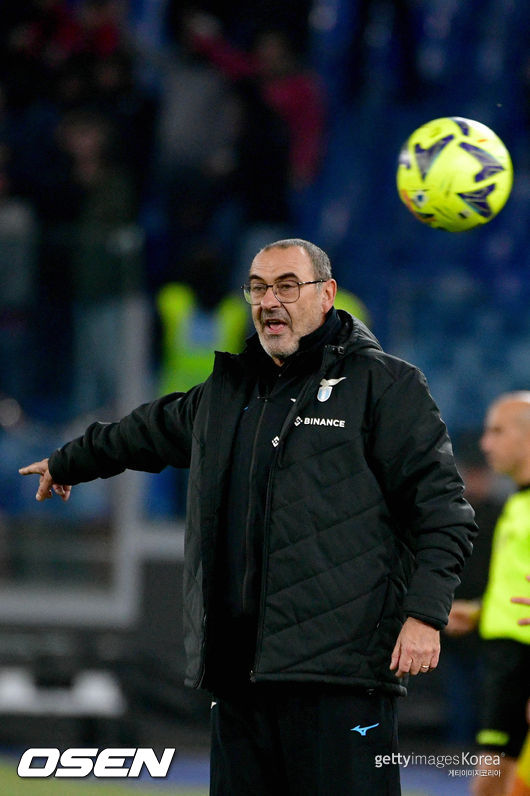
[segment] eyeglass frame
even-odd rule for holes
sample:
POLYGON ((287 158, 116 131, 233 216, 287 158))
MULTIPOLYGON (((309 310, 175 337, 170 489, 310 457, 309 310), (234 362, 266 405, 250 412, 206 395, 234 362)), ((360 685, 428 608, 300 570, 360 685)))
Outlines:
POLYGON ((246 294, 246 288, 250 294, 251 283, 245 283, 241 286, 243 293, 245 299, 250 306, 258 306, 265 296, 270 287, 273 293, 273 294, 278 301, 283 304, 288 303, 294 303, 299 300, 301 294, 300 287, 306 285, 323 283, 329 281, 328 279, 321 279, 306 281, 299 281, 292 279, 278 279, 275 283, 269 284, 259 282, 260 286, 265 287, 265 290, 262 297, 258 302, 254 303, 248 300, 246 294), (282 281, 291 281, 299 287, 297 299, 286 301, 279 298, 275 291, 275 285, 282 281))

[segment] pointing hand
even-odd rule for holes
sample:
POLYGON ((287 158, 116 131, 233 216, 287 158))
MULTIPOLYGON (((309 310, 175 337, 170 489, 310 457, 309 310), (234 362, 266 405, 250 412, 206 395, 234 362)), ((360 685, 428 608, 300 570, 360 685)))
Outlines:
POLYGON ((25 467, 19 469, 19 473, 22 475, 36 474, 40 475, 39 485, 36 495, 36 501, 43 501, 53 496, 53 492, 60 496, 63 501, 68 501, 71 491, 71 486, 67 485, 62 485, 54 483, 48 468, 48 458, 39 462, 36 462, 25 467))

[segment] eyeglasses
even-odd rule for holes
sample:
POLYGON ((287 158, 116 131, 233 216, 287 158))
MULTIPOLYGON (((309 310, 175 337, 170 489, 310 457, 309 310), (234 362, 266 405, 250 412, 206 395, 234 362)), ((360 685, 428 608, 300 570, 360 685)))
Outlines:
POLYGON ((242 287, 245 299, 249 304, 254 305, 260 304, 266 294, 268 289, 271 288, 275 297, 282 303, 294 303, 299 299, 301 286, 326 282, 325 278, 311 281, 300 282, 293 280, 281 280, 271 284, 260 282, 245 283, 242 287))

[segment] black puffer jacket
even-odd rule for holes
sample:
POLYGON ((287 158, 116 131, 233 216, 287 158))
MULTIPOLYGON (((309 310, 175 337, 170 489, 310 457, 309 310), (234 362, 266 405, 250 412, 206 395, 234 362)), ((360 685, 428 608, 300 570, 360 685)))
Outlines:
MULTIPOLYGON (((445 625, 459 574, 470 551, 476 529, 471 508, 462 496, 463 486, 456 469, 447 432, 421 373, 410 364, 384 353, 371 333, 357 320, 341 312, 343 325, 339 344, 325 347, 320 371, 309 378, 286 419, 277 443, 268 485, 257 648, 253 674, 255 680, 327 681, 405 693, 405 688, 389 669, 390 655, 406 614, 440 628, 445 625)), ((73 483, 114 475, 127 468, 157 472, 167 465, 190 467, 185 568, 185 644, 188 662, 187 684, 208 686, 208 671, 216 665, 209 654, 208 624, 215 621, 215 558, 233 437, 248 388, 249 370, 245 355, 217 354, 213 373, 207 381, 183 395, 175 394, 138 408, 117 424, 93 424, 84 435, 53 454, 49 467, 56 483, 73 483)))

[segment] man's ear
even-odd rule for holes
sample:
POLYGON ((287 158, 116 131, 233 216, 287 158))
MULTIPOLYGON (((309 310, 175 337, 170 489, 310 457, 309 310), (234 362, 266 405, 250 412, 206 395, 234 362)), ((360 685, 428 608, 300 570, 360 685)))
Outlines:
POLYGON ((333 305, 337 291, 337 283, 335 279, 331 279, 322 285, 322 306, 324 313, 327 313, 333 305))

